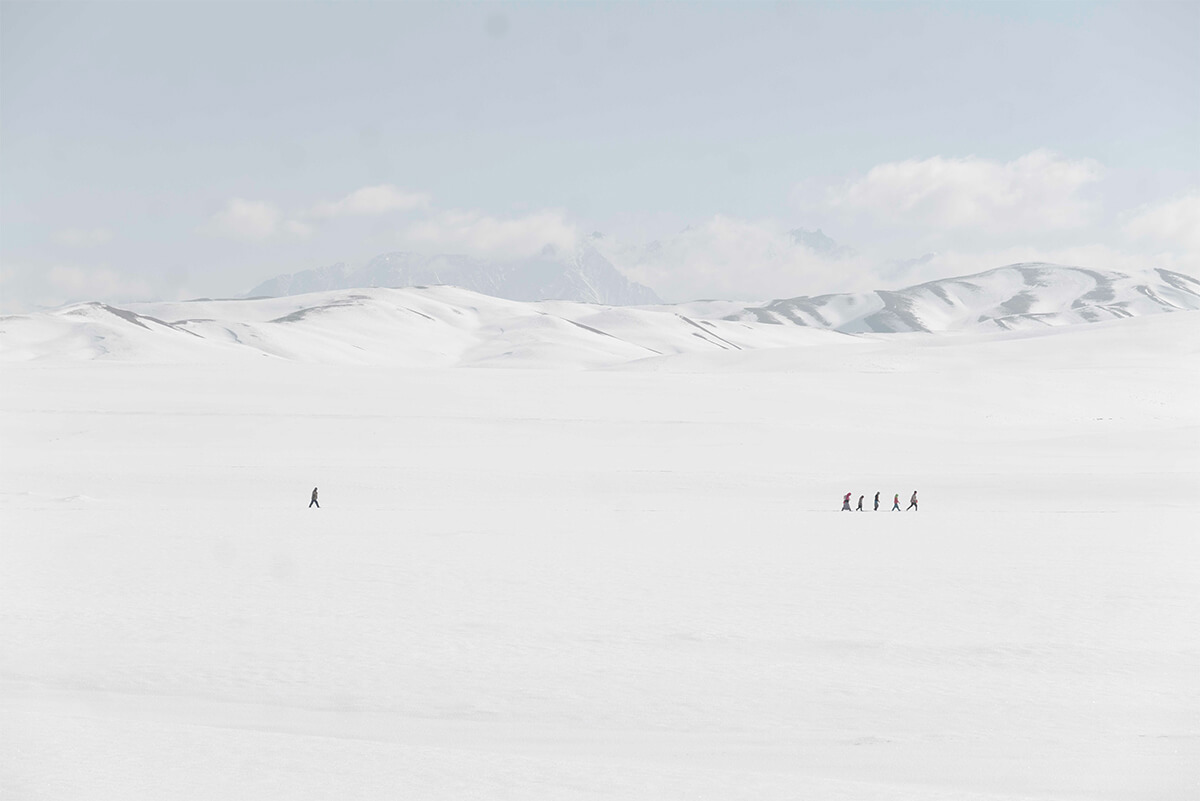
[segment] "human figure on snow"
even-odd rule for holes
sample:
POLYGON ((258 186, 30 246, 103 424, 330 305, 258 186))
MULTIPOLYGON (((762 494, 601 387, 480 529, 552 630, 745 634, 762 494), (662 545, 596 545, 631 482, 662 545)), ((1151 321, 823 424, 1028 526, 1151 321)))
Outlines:
POLYGON ((857 511, 863 511, 863 503, 865 496, 860 495, 857 506, 857 511))
POLYGON ((844 497, 842 511, 851 511, 850 501, 852 493, 847 492, 844 497))
POLYGON ((911 499, 910 504, 908 508, 910 510, 917 510, 918 506, 917 491, 914 490, 911 499))
POLYGON ((315 505, 317 508, 321 508, 318 502, 318 490, 315 486, 311 495, 311 499, 309 507, 310 508, 315 505))
POLYGON ((878 511, 880 504, 880 492, 876 492, 874 498, 874 511, 878 511))
POLYGON ((901 510, 898 492, 894 497, 894 504, 892 508, 893 511, 897 511, 901 510))

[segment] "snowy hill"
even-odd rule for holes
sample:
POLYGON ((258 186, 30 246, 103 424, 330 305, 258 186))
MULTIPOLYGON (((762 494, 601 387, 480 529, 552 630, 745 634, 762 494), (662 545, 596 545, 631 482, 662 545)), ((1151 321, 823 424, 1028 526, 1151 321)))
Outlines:
POLYGON ((1018 330, 1107 320, 1173 311, 1200 309, 1200 281, 1181 274, 1159 269, 1124 273, 1036 263, 1010 265, 975 275, 934 281, 895 291, 827 295, 780 300, 729 315, 727 319, 821 327, 850 333, 967 330, 1018 330))
POLYGON ((108 360, 204 363, 267 356, 302 362, 412 366, 514 366, 575 369, 616 366, 652 357, 785 348, 852 341, 845 333, 1046 331, 1057 326, 1200 309, 1200 281, 1173 272, 1118 274, 1043 265, 1015 265, 969 277, 933 282, 903 290, 782 300, 752 308, 721 300, 634 308, 560 301, 519 302, 448 286, 335 290, 277 298, 141 303, 122 308, 100 303, 78 304, 56 312, 0 318, 0 361, 108 360))
POLYGON ((277 297, 329 290, 380 287, 395 288, 428 285, 450 285, 497 297, 520 301, 565 300, 612 305, 634 305, 660 302, 652 290, 628 280, 591 244, 585 243, 572 252, 564 253, 549 248, 537 257, 501 262, 484 260, 462 255, 425 255, 413 253, 391 253, 378 256, 358 270, 339 264, 270 279, 251 290, 250 297, 277 297))
POLYGON ((590 367, 613 365, 664 354, 778 347, 840 337, 835 333, 692 317, 690 308, 639 309, 555 301, 528 303, 495 298, 450 286, 329 291, 283 298, 133 304, 127 310, 96 302, 76 305, 57 312, 5 318, 0 322, 0 361, 99 359, 204 362, 264 355, 305 362, 415 366, 477 366, 590 367))

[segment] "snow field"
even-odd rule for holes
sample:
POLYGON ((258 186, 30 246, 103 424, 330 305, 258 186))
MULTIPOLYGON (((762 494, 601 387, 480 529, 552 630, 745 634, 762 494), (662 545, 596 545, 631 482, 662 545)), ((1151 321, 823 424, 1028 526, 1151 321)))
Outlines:
POLYGON ((1179 313, 1029 337, 883 337, 799 348, 650 359, 620 370, 419 370, 234 359, 219 365, 90 362, 6 364, 0 378, 0 797, 27 798, 1115 798, 1184 799, 1200 793, 1200 547, 1196 540, 1200 426, 1195 315, 1179 313), (841 494, 900 496, 919 490, 920 513, 839 513, 841 494), (322 509, 306 509, 312 486, 320 486, 322 509))

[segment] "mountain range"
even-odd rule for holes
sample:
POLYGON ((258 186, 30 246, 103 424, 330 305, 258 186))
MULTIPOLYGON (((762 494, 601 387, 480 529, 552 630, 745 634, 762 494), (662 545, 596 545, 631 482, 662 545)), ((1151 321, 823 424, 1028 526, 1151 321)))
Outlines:
POLYGON ((1200 309, 1200 281, 1183 274, 1160 269, 1127 272, 1103 271, 1040 263, 1024 263, 1002 267, 974 275, 937 280, 899 290, 835 294, 779 300, 730 314, 726 319, 827 328, 847 333, 883 333, 980 329, 1010 330, 1093 322, 1181 310, 1200 309))
MULTIPOLYGON (((295 273, 280 275, 258 284, 247 295, 251 297, 278 297, 338 289, 450 285, 506 299, 523 301, 562 300, 613 305, 641 305, 662 303, 653 290, 626 278, 623 270, 650 258, 669 243, 656 240, 644 245, 623 244, 595 231, 573 250, 561 250, 548 246, 535 256, 508 260, 484 259, 458 254, 429 255, 407 252, 380 254, 358 269, 339 263, 295 273)), ((789 244, 832 260, 854 257, 855 251, 826 235, 823 231, 798 228, 787 232, 789 244)))
POLYGON ((565 252, 548 247, 535 257, 505 261, 485 260, 463 255, 426 255, 402 252, 384 254, 374 258, 361 268, 353 269, 341 264, 275 277, 258 285, 248 293, 252 297, 281 297, 311 292, 359 288, 449 285, 496 297, 520 301, 562 300, 611 305, 638 305, 662 303, 653 291, 626 278, 588 241, 571 251, 565 252))
POLYGON ((276 298, 140 303, 119 307, 101 303, 82 303, 51 312, 0 318, 0 361, 116 360, 190 363, 268 357, 311 362, 430 367, 460 366, 605 367, 682 354, 786 349, 908 332, 1048 332, 1082 324, 1200 310, 1200 280, 1161 269, 1122 273, 1040 264, 1017 264, 967 276, 925 283, 902 290, 792 298, 753 307, 725 300, 635 307, 559 301, 513 301, 451 286, 339 289, 276 298))

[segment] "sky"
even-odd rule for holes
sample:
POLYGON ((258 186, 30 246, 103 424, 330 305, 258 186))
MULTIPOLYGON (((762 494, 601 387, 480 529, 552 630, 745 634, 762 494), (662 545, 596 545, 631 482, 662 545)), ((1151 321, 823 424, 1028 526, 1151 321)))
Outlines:
POLYGON ((784 3, 27 3, 0 1, 0 309, 9 314, 81 300, 116 301, 238 296, 269 277, 339 262, 357 265, 385 252, 463 253, 502 260, 579 247, 599 231, 616 266, 672 302, 704 297, 757 299, 897 286, 1035 259, 1102 269, 1162 267, 1200 276, 1200 2, 784 3), (819 229, 854 254, 831 259, 795 242, 789 231, 819 229))

